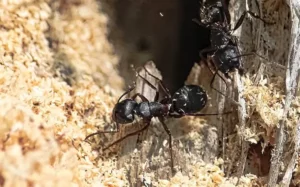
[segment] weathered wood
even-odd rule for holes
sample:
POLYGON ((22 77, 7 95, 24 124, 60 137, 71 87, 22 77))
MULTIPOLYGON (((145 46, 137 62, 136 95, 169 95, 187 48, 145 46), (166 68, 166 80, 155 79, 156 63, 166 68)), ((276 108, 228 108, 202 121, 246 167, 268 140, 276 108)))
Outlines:
POLYGON ((294 172, 297 161, 299 155, 300 147, 300 120, 299 120, 295 129, 295 133, 294 137, 295 141, 294 144, 295 142, 294 152, 292 157, 287 167, 287 169, 283 178, 281 182, 282 187, 289 187, 292 178, 293 172, 294 172))
POLYGON ((286 131, 285 133, 287 115, 290 108, 291 103, 294 98, 295 97, 298 83, 297 83, 300 71, 300 20, 299 22, 300 16, 300 1, 290 0, 290 6, 292 18, 291 40, 289 51, 289 56, 287 66, 285 86, 286 97, 285 100, 283 115, 278 125, 276 137, 276 145, 272 157, 271 162, 271 166, 269 174, 268 185, 270 187, 275 186, 278 178, 281 159, 282 159, 282 155, 286 140, 286 131))
MULTIPOLYGON (((234 25, 244 10, 255 12, 264 19, 270 22, 276 22, 272 25, 267 25, 256 19, 252 19, 249 15, 238 30, 234 32, 234 35, 238 36, 239 40, 239 48, 242 54, 246 54, 250 52, 255 52, 266 59, 265 60, 255 55, 242 58, 246 72, 255 72, 253 79, 254 82, 258 83, 261 77, 259 76, 269 74, 285 77, 285 67, 287 60, 290 28, 288 27, 289 23, 289 12, 288 7, 284 3, 277 1, 268 1, 268 2, 248 0, 247 1, 233 0, 230 3, 231 24, 234 25)), ((238 136, 240 140, 237 150, 241 149, 242 153, 237 161, 232 157, 233 166, 229 165, 227 176, 232 172, 239 176, 244 175, 244 170, 249 171, 246 164, 246 159, 248 155, 249 142, 244 139, 244 130, 249 127, 248 122, 245 124, 245 111, 241 108, 239 108, 239 117, 238 136), (237 166, 237 170, 233 169, 237 166)), ((248 116, 248 121, 251 122, 251 116, 248 116)), ((240 90, 239 85, 236 89, 240 90)), ((238 97, 241 92, 238 92, 238 97)))

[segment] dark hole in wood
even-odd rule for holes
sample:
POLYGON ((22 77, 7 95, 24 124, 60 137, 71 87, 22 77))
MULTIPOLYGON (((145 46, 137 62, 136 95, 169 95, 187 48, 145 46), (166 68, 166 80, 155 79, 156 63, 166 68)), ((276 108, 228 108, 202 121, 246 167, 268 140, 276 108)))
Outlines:
POLYGON ((113 43, 117 54, 121 55, 119 68, 121 76, 123 76, 126 82, 126 86, 134 80, 135 76, 130 67, 130 63, 137 67, 142 66, 147 60, 153 60, 162 74, 164 81, 171 92, 175 92, 178 88, 182 86, 187 78, 194 63, 199 62, 199 51, 209 45, 209 31, 196 24, 192 19, 199 18, 199 10, 200 4, 199 0, 183 0, 163 1, 121 0, 123 1, 104 1, 98 2, 103 3, 101 11, 107 12, 110 17, 113 8, 114 16, 109 20, 114 23, 110 25, 109 39, 113 43))

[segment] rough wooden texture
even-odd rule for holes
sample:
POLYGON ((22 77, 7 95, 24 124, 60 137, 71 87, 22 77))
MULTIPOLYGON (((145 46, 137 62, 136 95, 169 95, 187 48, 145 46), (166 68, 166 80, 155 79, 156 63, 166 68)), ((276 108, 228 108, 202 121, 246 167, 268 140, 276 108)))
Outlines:
POLYGON ((291 159, 288 165, 284 176, 281 182, 281 183, 283 187, 287 187, 290 186, 291 181, 295 167, 296 166, 299 153, 300 149, 300 119, 295 129, 295 145, 293 154, 291 159))
MULTIPOLYGON (((291 106, 292 101, 296 95, 297 87, 298 83, 297 83, 300 72, 300 32, 299 28, 300 24, 299 20, 300 18, 300 2, 291 0, 290 2, 290 6, 292 18, 291 40, 289 51, 289 55, 288 62, 286 66, 287 70, 286 72, 285 87, 286 96, 285 101, 283 116, 278 126, 276 138, 276 146, 274 152, 272 156, 270 172, 269 175, 268 186, 274 186, 277 182, 278 177, 280 170, 279 172, 280 163, 286 140, 286 133, 285 131, 286 127, 286 123, 288 112, 291 106)), ((297 147, 297 141, 296 144, 297 147)))
POLYGON ((118 58, 113 54, 113 49, 106 36, 107 30, 107 17, 98 11, 98 5, 95 0, 63 1, 57 0, 51 1, 15 0, 13 1, 0 1, 1 14, 0 19, 0 72, 1 77, 0 86, 0 124, 0 186, 55 186, 59 187, 72 186, 95 186, 112 185, 121 186, 125 184, 126 180, 122 172, 115 169, 109 160, 105 162, 93 163, 97 154, 91 150, 91 146, 83 141, 87 134, 96 131, 97 126, 101 128, 115 103, 116 98, 120 95, 123 82, 116 69, 118 58))
MULTIPOLYGON (((289 12, 287 6, 281 2, 271 0, 257 3, 254 1, 241 1, 237 0, 235 1, 230 1, 231 24, 234 25, 236 20, 238 19, 243 11, 249 10, 258 14, 264 19, 270 22, 276 22, 272 25, 267 25, 260 21, 249 16, 248 15, 240 29, 234 32, 234 35, 237 35, 239 39, 239 46, 242 54, 246 54, 251 52, 255 52, 267 60, 262 59, 255 55, 248 57, 242 59, 247 73, 250 73, 250 79, 257 83, 261 80, 262 76, 267 74, 285 77, 285 67, 288 51, 289 31, 289 27, 285 27, 284 25, 289 25, 288 14, 289 12), (260 64, 264 62, 264 66, 260 64)), ((242 154, 237 161, 238 167, 237 172, 230 171, 232 167, 229 167, 228 173, 236 173, 238 177, 244 175, 244 170, 251 171, 251 169, 247 166, 246 162, 248 162, 246 158, 249 157, 248 149, 250 145, 246 137, 248 136, 246 130, 253 128, 251 116, 245 110, 240 108, 238 112, 244 115, 239 117, 240 124, 237 127, 240 140, 240 145, 242 150, 242 154), (245 120, 247 116, 247 124, 245 120)))

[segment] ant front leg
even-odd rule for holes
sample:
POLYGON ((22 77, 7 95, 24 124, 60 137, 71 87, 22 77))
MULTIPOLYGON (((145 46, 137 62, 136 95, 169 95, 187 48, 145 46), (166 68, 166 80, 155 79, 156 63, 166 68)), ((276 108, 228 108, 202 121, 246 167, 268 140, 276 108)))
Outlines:
POLYGON ((205 64, 209 69, 212 74, 214 74, 209 65, 208 62, 207 58, 208 54, 209 54, 216 51, 215 49, 211 48, 206 48, 202 50, 201 50, 199 54, 200 56, 200 60, 204 62, 205 64))
POLYGON ((244 11, 240 18, 238 20, 234 28, 233 27, 233 31, 237 30, 241 25, 243 22, 247 14, 251 15, 253 17, 262 21, 263 23, 271 25, 272 24, 276 24, 273 22, 268 22, 261 18, 260 16, 253 12, 249 11, 244 11))
MULTIPOLYGON (((217 91, 217 92, 225 97, 227 97, 227 96, 213 86, 213 84, 215 80, 216 75, 218 75, 222 80, 225 84, 227 90, 228 85, 227 84, 227 83, 223 77, 219 74, 219 70, 217 66, 213 60, 213 57, 212 59, 213 63, 211 64, 214 66, 215 70, 215 72, 212 71, 208 64, 206 64, 210 71, 213 75, 213 78, 211 79, 210 86, 213 90, 217 91)), ((210 52, 217 51, 215 50, 211 50, 210 52)), ((202 52, 204 50, 202 50, 200 54, 203 55, 202 52)), ((202 57, 200 57, 202 58, 204 57, 202 57)))
POLYGON ((228 86, 226 81, 219 73, 218 69, 217 69, 213 76, 213 77, 210 83, 210 87, 217 92, 225 97, 228 97, 226 95, 217 89, 213 86, 213 83, 215 79, 216 75, 218 75, 225 84, 225 85, 227 91, 228 86))
MULTIPOLYGON (((153 78, 157 80, 160 86, 163 90, 164 92, 167 96, 167 98, 171 98, 171 95, 168 88, 166 87, 162 80, 150 73, 145 66, 143 66, 144 70, 153 78)), ((157 100, 155 101, 158 101, 158 97, 157 100)))
MULTIPOLYGON (((157 80, 155 81, 158 81, 159 86, 161 87, 168 99, 172 98, 171 97, 171 95, 169 91, 165 85, 164 84, 162 80, 161 80, 157 77, 152 74, 147 70, 145 66, 143 66, 143 68, 146 72, 147 73, 153 78, 157 80)), ((158 88, 157 88, 146 79, 142 76, 136 71, 138 77, 139 77, 153 89, 156 91, 156 96, 155 94, 154 102, 158 102, 159 98, 159 92, 158 88)))
MULTIPOLYGON (((115 133, 119 132, 119 125, 120 124, 116 123, 116 130, 110 131, 98 131, 94 133, 90 134, 86 137, 84 141, 85 141, 91 137, 99 134, 106 133, 115 133)), ((118 102, 119 103, 122 98, 126 95, 130 93, 131 91, 135 89, 136 86, 134 84, 134 86, 130 88, 124 93, 119 97, 118 102)), ((115 114, 113 111, 113 115, 115 114)))
MULTIPOLYGON (((139 72, 136 71, 138 77, 139 77, 149 86, 156 91, 156 95, 155 96, 154 101, 157 102, 159 97, 159 90, 152 84, 146 79, 142 76, 141 76, 139 72)), ((146 99, 143 95, 142 98, 140 93, 139 95, 143 101, 143 98, 146 99)))
POLYGON ((122 98, 126 95, 128 94, 135 89, 136 85, 134 83, 134 86, 130 88, 124 93, 120 96, 117 102, 119 103, 122 98))
POLYGON ((255 52, 249 52, 251 53, 242 54, 229 59, 230 60, 243 57, 248 56, 256 55, 257 56, 266 61, 269 61, 264 57, 255 52))
POLYGON ((136 93, 136 94, 132 96, 133 101, 134 100, 138 97, 140 97, 143 102, 149 102, 147 98, 141 94, 140 93, 136 93))
MULTIPOLYGON (((230 60, 243 57, 248 56, 256 55, 257 56, 263 60, 268 61, 267 58, 262 56, 255 52, 251 52, 249 53, 243 54, 233 57, 228 60, 230 60)), ((243 75, 244 73, 244 69, 241 67, 239 67, 238 70, 240 75, 243 75)))

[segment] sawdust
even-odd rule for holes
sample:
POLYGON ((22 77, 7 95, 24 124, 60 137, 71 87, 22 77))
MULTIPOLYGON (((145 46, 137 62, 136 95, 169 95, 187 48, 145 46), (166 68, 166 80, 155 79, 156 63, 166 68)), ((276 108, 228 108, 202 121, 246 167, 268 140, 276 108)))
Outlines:
MULTIPOLYGON (((123 82, 116 69, 118 58, 114 53, 111 45, 107 39, 107 27, 108 17, 99 11, 99 4, 92 0, 50 1, 16 0, 0 2, 0 23, 0 58, 0 132, 1 138, 0 149, 0 186, 128 186, 125 170, 116 168, 115 156, 104 160, 99 159, 99 152, 88 143, 83 141, 87 135, 96 131, 111 122, 110 115, 112 109, 122 91, 123 82)), ((284 101, 283 80, 279 78, 262 79, 258 86, 251 83, 250 79, 244 79, 246 90, 244 94, 247 101, 248 109, 252 122, 249 128, 243 132, 247 133, 248 141, 256 143, 261 139, 260 134, 268 142, 273 143, 274 130, 281 116, 284 101)), ((226 178, 221 168, 224 163, 220 158, 214 164, 196 163, 190 167, 189 175, 176 174, 170 181, 166 180, 153 181, 154 186, 236 186, 238 178, 226 178)), ((300 100, 298 96, 294 101, 288 120, 288 126, 291 130, 295 126, 300 110, 300 100)), ((245 175, 239 181, 238 186, 251 186, 256 179, 254 175, 245 175)))
POLYGON ((123 170, 115 170, 111 173, 113 162, 101 163, 99 165, 93 164, 94 157, 88 149, 81 151, 80 144, 88 133, 95 131, 96 126, 102 126, 104 117, 108 115, 115 102, 123 83, 115 68, 118 61, 117 57, 113 54, 112 46, 107 41, 106 31, 107 17, 98 12, 98 6, 95 1, 68 1, 68 5, 61 1, 55 1, 52 5, 50 1, 2 1, 0 21, 1 61, 0 69, 1 73, 0 98, 1 111, 0 116, 1 125, 0 132, 2 139, 0 157, 1 186, 97 186, 101 185, 112 186, 121 186, 126 182, 123 170), (59 11, 62 5, 67 12, 59 11), (64 55, 64 59, 56 57, 64 55), (53 66, 60 62, 61 66, 53 66), (66 81, 67 77, 71 81, 66 81))

